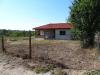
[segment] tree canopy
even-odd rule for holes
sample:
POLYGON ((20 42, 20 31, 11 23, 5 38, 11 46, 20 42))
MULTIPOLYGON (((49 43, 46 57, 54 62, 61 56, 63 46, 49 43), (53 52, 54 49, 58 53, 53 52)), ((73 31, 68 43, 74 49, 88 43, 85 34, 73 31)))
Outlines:
POLYGON ((79 30, 81 34, 81 40, 83 43, 83 47, 88 47, 86 48, 91 47, 95 46, 94 45, 94 37, 96 32, 99 31, 100 31, 100 1, 99 3, 100 0, 74 0, 74 2, 73 2, 71 7, 70 8, 71 10, 69 20, 72 24, 73 22, 74 28, 75 28, 79 30))
MULTIPOLYGON (((12 37, 28 37, 29 35, 29 31, 21 30, 10 30, 0 29, 0 36, 5 35, 3 36, 12 37)), ((35 32, 33 30, 31 34, 33 35, 31 36, 34 36, 35 32)))

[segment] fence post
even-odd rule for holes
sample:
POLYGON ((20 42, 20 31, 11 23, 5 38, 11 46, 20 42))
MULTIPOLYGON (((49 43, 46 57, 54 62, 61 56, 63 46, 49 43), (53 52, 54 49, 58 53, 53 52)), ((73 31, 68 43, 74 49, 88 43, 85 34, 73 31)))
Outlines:
POLYGON ((1 38, 2 46, 2 51, 5 52, 6 52, 4 44, 4 38, 3 34, 1 38))
POLYGON ((31 31, 29 31, 29 59, 33 58, 32 57, 32 53, 31 42, 31 31))
POLYGON ((98 42, 97 40, 98 44, 98 49, 100 49, 100 32, 98 32, 98 42))

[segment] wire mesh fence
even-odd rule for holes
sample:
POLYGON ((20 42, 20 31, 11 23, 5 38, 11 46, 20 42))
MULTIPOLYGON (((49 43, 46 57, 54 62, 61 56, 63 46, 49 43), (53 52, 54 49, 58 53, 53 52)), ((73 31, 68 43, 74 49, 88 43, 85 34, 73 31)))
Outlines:
MULTIPOLYGON (((48 57, 48 49, 52 50, 52 47, 50 45, 51 42, 53 42, 53 40, 49 40, 48 41, 46 40, 37 39, 33 37, 35 36, 31 37, 23 37, 25 36, 21 37, 10 37, 4 36, 3 39, 4 39, 3 42, 4 47, 6 51, 7 52, 11 54, 18 56, 16 57, 21 57, 25 59, 25 58, 29 58, 30 56, 30 52, 32 57, 33 58, 37 58, 35 59, 40 58, 47 59, 48 57), (30 45, 31 43, 31 47, 30 45), (30 50, 31 48, 31 52, 30 50)), ((2 52, 2 38, 0 38, 0 49, 2 52)))
MULTIPOLYGON (((49 63, 52 64, 50 63, 56 64, 60 66, 65 66, 70 64, 70 66, 68 67, 75 68, 84 68, 82 67, 88 68, 89 66, 87 65, 90 65, 92 57, 90 57, 92 56, 87 54, 89 53, 87 53, 82 50, 80 50, 80 47, 79 42, 75 42, 66 40, 45 40, 40 38, 36 38, 33 36, 29 37, 31 36, 24 37, 26 36, 16 37, 10 37, 4 36, 4 47, 7 53, 8 53, 15 56, 20 57, 24 59, 30 58, 29 57, 31 52, 32 61, 33 60, 45 63, 49 63), (79 61, 82 61, 86 63, 86 64, 79 63, 79 61), (30 47, 31 47, 31 51, 30 52, 30 47), (75 64, 78 63, 77 65, 75 64), (76 66, 81 66, 79 67, 76 66), (29 45, 31 44, 31 46, 29 45), (31 43, 30 42, 31 40, 31 43)), ((2 39, 0 36, 0 49, 2 52, 2 39)))
POLYGON ((28 39, 28 37, 22 38, 24 37, 16 37, 18 38, 13 37, 7 38, 6 36, 6 51, 9 53, 11 53, 17 56, 24 58, 26 57, 27 58, 29 54, 29 43, 27 39, 28 39))

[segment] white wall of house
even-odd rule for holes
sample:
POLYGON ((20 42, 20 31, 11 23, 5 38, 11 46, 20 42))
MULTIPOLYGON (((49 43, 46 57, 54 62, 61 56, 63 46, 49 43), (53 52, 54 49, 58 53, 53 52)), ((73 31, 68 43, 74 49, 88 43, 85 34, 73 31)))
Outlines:
POLYGON ((69 39, 67 40, 71 39, 71 34, 70 29, 57 29, 59 30, 55 30, 55 39, 60 39, 64 40, 65 39, 69 39))
POLYGON ((40 35, 43 36, 44 35, 44 31, 42 30, 40 30, 40 35))

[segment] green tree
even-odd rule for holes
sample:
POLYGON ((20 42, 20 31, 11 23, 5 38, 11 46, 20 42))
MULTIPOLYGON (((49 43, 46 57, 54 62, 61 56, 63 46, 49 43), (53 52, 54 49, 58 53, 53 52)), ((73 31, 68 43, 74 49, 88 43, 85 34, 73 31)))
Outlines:
POLYGON ((74 28, 76 28, 80 31, 81 35, 82 47, 86 48, 93 47, 94 47, 94 40, 95 34, 97 30, 100 30, 100 0, 74 0, 74 2, 73 2, 71 7, 70 8, 71 10, 69 20, 72 24, 73 22, 74 28))

